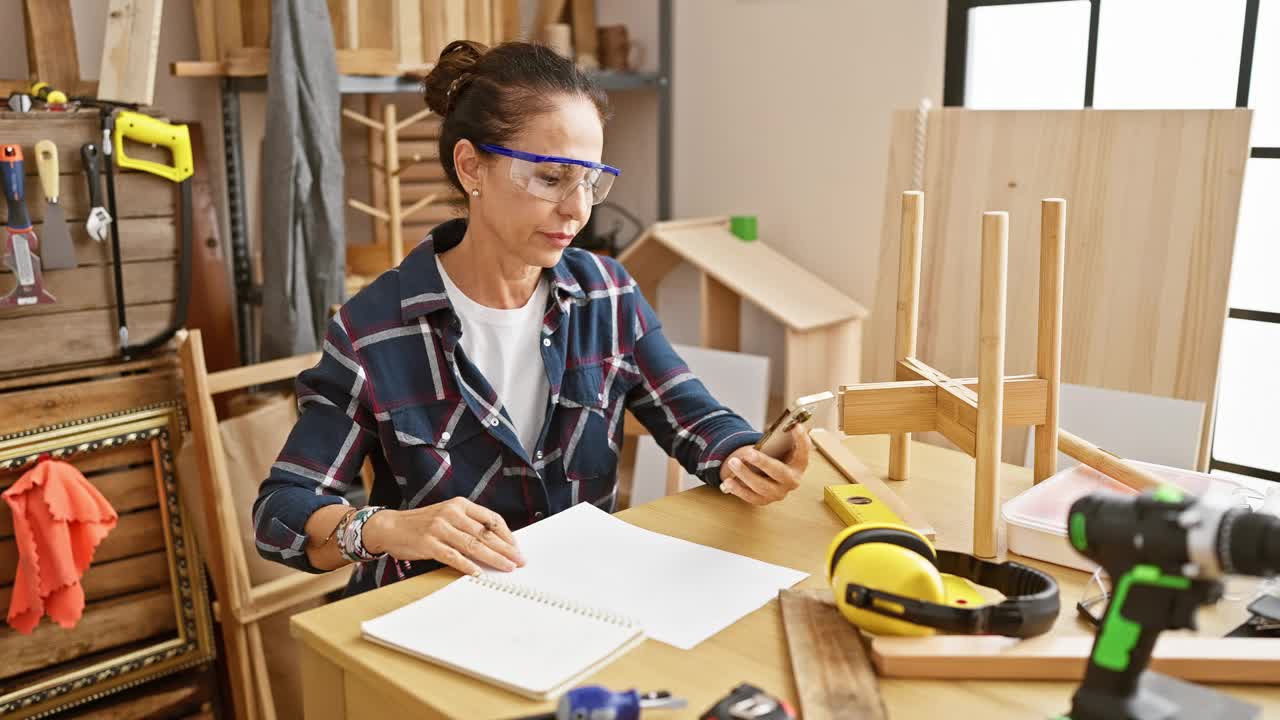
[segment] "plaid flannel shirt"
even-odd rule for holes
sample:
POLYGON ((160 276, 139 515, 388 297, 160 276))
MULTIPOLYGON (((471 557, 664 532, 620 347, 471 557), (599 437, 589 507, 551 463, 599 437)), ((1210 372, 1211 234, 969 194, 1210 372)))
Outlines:
MULTIPOLYGON (((345 502, 342 496, 358 481, 363 459, 370 458, 376 475, 369 503, 405 511, 462 496, 498 512, 513 530, 585 501, 612 512, 617 498, 616 466, 623 439, 624 410, 630 409, 663 449, 704 482, 718 486, 720 462, 734 450, 761 437, 745 420, 717 402, 670 346, 653 311, 630 276, 617 261, 571 247, 546 275, 552 283, 541 333, 541 360, 550 381, 550 396, 534 457, 528 457, 497 394, 460 347, 461 328, 435 263, 435 255, 460 243, 466 221, 454 220, 437 227, 404 261, 347 302, 330 322, 319 363, 299 375, 295 384, 300 417, 261 488, 253 510, 257 547, 262 557, 316 573, 306 554, 305 522, 318 507, 345 502)), ((381 559, 358 565, 347 592, 353 594, 441 567, 437 562, 381 559)))

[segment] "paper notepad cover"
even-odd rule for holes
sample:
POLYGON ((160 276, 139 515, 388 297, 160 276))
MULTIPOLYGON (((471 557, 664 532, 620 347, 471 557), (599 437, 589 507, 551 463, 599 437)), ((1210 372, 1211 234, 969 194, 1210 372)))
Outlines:
POLYGON ((364 637, 540 700, 555 697, 647 636, 687 650, 778 596, 777 592, 802 580, 808 574, 638 528, 584 502, 514 533, 527 565, 510 573, 488 572, 481 578, 462 578, 418 601, 362 624, 364 637))

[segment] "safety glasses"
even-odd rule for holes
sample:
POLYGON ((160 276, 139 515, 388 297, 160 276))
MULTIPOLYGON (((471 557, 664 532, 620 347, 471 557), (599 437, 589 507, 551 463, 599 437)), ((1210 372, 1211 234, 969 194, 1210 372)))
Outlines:
POLYGON ((516 186, 541 199, 556 203, 563 202, 581 186, 588 192, 592 205, 598 205, 604 201, 621 170, 599 163, 568 158, 527 153, 492 144, 478 144, 477 147, 486 152, 510 158, 510 178, 516 186))

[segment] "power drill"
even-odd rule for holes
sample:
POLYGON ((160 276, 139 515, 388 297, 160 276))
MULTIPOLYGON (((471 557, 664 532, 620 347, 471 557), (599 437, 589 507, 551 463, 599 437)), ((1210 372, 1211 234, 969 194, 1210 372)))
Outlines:
POLYGON ((1112 594, 1090 655, 1084 681, 1073 696, 1070 720, 1165 719, 1178 717, 1178 707, 1167 698, 1138 685, 1149 663, 1158 634, 1165 629, 1194 629, 1196 608, 1218 601, 1222 596, 1222 578, 1227 575, 1269 576, 1280 572, 1280 517, 1251 512, 1220 499, 1188 496, 1176 487, 1166 485, 1135 497, 1102 492, 1085 496, 1071 505, 1068 518, 1068 536, 1074 548, 1103 567, 1112 579, 1112 594))

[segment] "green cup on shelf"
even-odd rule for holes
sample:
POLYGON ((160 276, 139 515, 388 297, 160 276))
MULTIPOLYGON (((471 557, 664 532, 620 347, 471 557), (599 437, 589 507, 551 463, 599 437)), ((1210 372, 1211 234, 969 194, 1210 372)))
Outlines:
POLYGON ((753 215, 736 215, 730 217, 730 230, 735 236, 744 241, 755 241, 758 237, 758 228, 757 217, 753 215))

